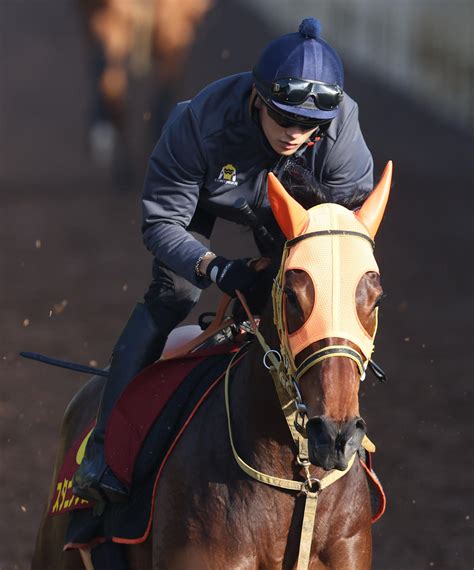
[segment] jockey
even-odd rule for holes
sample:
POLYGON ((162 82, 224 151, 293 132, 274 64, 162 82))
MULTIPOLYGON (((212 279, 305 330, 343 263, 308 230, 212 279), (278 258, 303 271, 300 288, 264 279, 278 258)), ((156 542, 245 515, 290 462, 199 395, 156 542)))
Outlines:
MULTIPOLYGON (((245 292, 254 284, 257 274, 244 259, 229 260, 211 251, 209 241, 215 220, 221 218, 245 225, 246 221, 238 204, 245 200, 263 225, 270 227, 273 219, 266 195, 267 174, 271 171, 282 179, 291 166, 297 164, 327 201, 343 203, 355 195, 366 195, 373 189, 373 160, 360 131, 357 105, 343 90, 343 68, 337 52, 320 37, 320 23, 312 17, 302 21, 298 32, 285 35, 270 43, 261 55, 253 71, 224 78, 206 87, 190 101, 179 103, 170 116, 149 161, 143 193, 143 235, 145 244, 154 257, 152 282, 141 303, 135 307, 113 351, 109 374, 102 398, 96 426, 89 440, 84 458, 73 479, 73 494, 86 499, 118 501, 126 498, 128 491, 105 464, 104 439, 106 423, 113 407, 127 384, 145 367, 159 358, 169 334, 189 313, 198 301, 201 290, 214 283, 225 293, 235 296, 236 289, 245 292)), ((257 247, 263 248, 256 235, 257 247)))

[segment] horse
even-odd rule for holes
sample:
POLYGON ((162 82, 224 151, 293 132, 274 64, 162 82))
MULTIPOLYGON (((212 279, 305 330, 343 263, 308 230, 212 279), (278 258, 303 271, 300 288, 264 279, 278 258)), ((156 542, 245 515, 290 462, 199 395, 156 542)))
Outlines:
MULTIPOLYGON (((307 569, 368 570, 371 566, 372 551, 370 494, 366 477, 358 452, 362 446, 370 448, 358 400, 359 386, 371 357, 377 325, 378 306, 383 295, 378 268, 373 255, 373 242, 384 213, 390 188, 392 167, 389 162, 379 183, 356 213, 336 204, 322 204, 307 210, 288 194, 276 178, 269 174, 268 193, 273 214, 287 239, 270 300, 264 310, 258 327, 250 314, 254 340, 233 358, 240 359, 236 366, 227 368, 225 384, 220 384, 203 403, 180 438, 164 466, 156 492, 151 530, 143 543, 126 547, 129 569, 218 570, 224 568, 256 570, 307 569)), ((39 530, 32 569, 78 570, 92 567, 89 551, 62 553, 67 516, 45 517, 39 530)), ((66 411, 61 434, 61 443, 55 470, 61 465, 66 449, 89 423, 98 406, 103 378, 95 377, 77 394, 66 411)))
MULTIPOLYGON (((92 115, 88 136, 89 148, 92 156, 98 163, 112 164, 115 152, 119 153, 124 147, 123 133, 126 116, 126 101, 130 77, 140 78, 152 75, 155 80, 159 79, 160 87, 154 111, 153 123, 159 131, 175 100, 174 91, 200 23, 211 7, 213 0, 135 0, 131 3, 120 0, 79 0, 79 8, 84 25, 86 44, 90 53, 90 67, 92 78, 92 115)), ((116 165, 120 167, 120 160, 127 158, 123 156, 117 156, 116 165)), ((150 112, 144 115, 144 121, 150 121, 150 112)))

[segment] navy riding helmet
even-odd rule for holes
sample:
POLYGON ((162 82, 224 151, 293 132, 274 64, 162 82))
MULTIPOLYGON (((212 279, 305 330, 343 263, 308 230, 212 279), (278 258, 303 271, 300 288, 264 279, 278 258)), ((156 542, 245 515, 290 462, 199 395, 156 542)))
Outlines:
POLYGON ((320 37, 321 23, 314 18, 307 18, 302 21, 298 32, 285 35, 273 41, 265 48, 253 70, 254 81, 258 93, 267 105, 279 113, 291 116, 298 116, 307 120, 329 121, 338 114, 338 106, 342 100, 344 76, 342 63, 336 51, 320 37))

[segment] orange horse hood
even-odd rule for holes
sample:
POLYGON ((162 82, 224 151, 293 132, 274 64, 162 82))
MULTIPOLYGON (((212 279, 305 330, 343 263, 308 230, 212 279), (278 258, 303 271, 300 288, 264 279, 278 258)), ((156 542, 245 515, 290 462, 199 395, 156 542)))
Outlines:
POLYGON ((358 317, 356 307, 356 290, 360 280, 367 271, 379 272, 373 253, 373 249, 368 231, 352 212, 341 206, 334 204, 325 204, 311 208, 308 212, 308 224, 305 234, 321 231, 329 232, 316 238, 302 240, 291 247, 284 265, 284 271, 295 269, 303 270, 310 275, 315 289, 315 303, 310 316, 301 328, 288 337, 293 356, 297 354, 316 341, 331 337, 347 339, 360 348, 366 359, 369 359, 373 349, 373 339, 362 326, 358 317))
MULTIPOLYGON (((281 279, 287 270, 304 270, 311 278, 315 291, 315 300, 311 314, 304 324, 287 338, 293 358, 310 344, 329 337, 346 339, 358 346, 366 360, 370 359, 373 349, 373 337, 363 327, 358 317, 356 303, 356 291, 361 278, 368 272, 379 272, 373 253, 373 239, 382 220, 390 189, 393 164, 389 160, 379 183, 358 211, 353 212, 337 204, 323 204, 306 210, 288 194, 276 177, 270 174, 268 181, 268 191, 271 207, 280 227, 289 241, 286 247, 287 254, 280 272, 281 279)), ((277 295, 274 289, 274 300, 277 295)))

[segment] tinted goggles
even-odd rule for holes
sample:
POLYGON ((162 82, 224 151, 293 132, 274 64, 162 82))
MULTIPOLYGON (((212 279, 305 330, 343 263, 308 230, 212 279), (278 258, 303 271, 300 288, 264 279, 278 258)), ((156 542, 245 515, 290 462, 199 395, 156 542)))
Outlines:
POLYGON ((343 93, 342 89, 339 85, 301 79, 291 78, 281 78, 272 82, 262 81, 258 81, 258 83, 265 86, 266 95, 270 97, 274 101, 283 104, 293 106, 312 107, 313 103, 307 99, 311 96, 315 104, 320 110, 327 111, 331 111, 337 108, 343 98, 343 93))
POLYGON ((331 121, 323 120, 307 119, 301 116, 295 115, 289 115, 280 113, 270 106, 264 101, 269 117, 279 125, 284 128, 290 128, 295 126, 307 130, 311 130, 326 124, 331 121))

